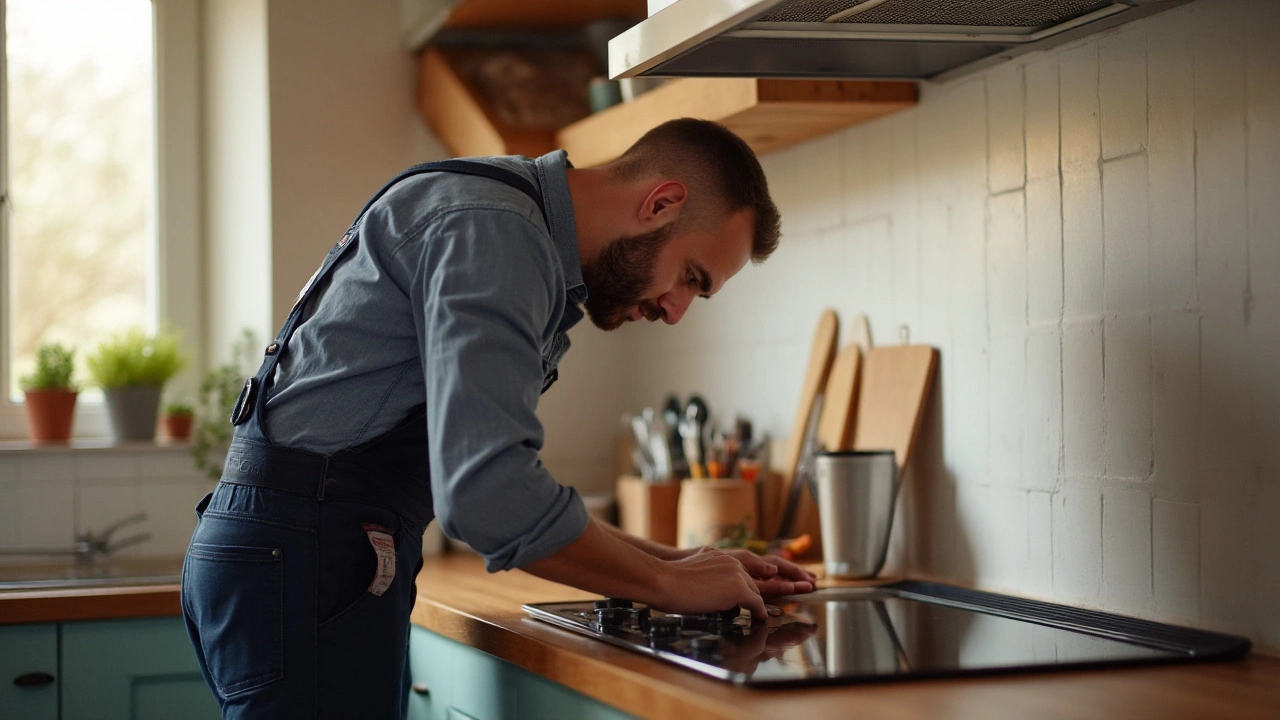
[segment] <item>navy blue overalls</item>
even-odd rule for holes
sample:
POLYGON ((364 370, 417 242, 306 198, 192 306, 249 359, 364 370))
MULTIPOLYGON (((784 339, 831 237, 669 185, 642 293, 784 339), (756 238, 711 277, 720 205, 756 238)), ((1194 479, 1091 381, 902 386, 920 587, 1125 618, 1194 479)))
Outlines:
POLYGON ((273 445, 262 422, 277 365, 316 288, 357 241, 360 222, 368 208, 394 184, 415 174, 443 171, 482 176, 501 181, 529 195, 545 213, 540 194, 530 181, 513 172, 484 163, 455 160, 416 166, 400 174, 374 195, 307 285, 267 352, 259 372, 247 381, 231 418, 235 429, 219 486, 196 506, 198 521, 183 568, 182 609, 201 669, 222 708, 223 718, 358 718, 398 720, 404 717, 409 686, 408 633, 424 529, 434 517, 429 479, 424 402, 387 433, 360 445, 327 455, 273 445))

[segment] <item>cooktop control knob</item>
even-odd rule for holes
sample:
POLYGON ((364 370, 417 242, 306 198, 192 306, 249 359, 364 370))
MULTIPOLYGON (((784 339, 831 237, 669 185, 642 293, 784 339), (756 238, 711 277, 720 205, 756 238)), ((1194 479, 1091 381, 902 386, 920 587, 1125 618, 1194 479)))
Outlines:
POLYGON ((628 609, 624 608, 614 608, 607 607, 595 609, 599 625, 603 628, 615 628, 623 625, 630 613, 628 609))
POLYGON ((722 648, 724 644, 723 637, 716 635, 700 635, 691 639, 690 644, 693 651, 698 654, 713 654, 719 652, 722 648))
POLYGON ((736 605, 731 608, 726 610, 720 611, 714 614, 714 618, 719 621, 726 622, 731 622, 739 616, 741 611, 740 606, 736 605))
POLYGON ((594 608, 597 610, 604 608, 631 608, 635 605, 632 600, 619 598, 604 598, 606 599, 594 601, 594 608))
POLYGON ((656 642, 665 642, 673 640, 680 634, 680 618, 668 616, 651 618, 648 624, 648 636, 651 641, 656 642))

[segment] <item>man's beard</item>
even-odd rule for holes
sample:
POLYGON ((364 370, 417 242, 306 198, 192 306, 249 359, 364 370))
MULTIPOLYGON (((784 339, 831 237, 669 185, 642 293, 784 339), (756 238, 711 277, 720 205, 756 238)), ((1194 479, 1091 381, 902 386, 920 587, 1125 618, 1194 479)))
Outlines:
POLYGON ((585 307, 590 318, 595 325, 605 330, 615 330, 629 318, 633 307, 640 305, 645 317, 651 321, 662 317, 662 311, 655 303, 642 301, 644 293, 654 284, 655 268, 659 253, 670 239, 675 223, 670 223, 651 232, 635 236, 616 238, 605 247, 595 261, 583 267, 583 276, 588 294, 585 307))

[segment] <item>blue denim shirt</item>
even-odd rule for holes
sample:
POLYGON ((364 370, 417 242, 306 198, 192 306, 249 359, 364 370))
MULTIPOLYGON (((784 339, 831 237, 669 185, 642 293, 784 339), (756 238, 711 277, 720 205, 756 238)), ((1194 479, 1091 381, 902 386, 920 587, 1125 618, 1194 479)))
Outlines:
POLYGON ((574 217, 566 178, 567 156, 559 151, 531 160, 520 156, 483 159, 528 176, 542 192, 546 217, 525 193, 492 179, 451 173, 428 173, 404 179, 371 206, 358 226, 358 244, 317 291, 281 359, 264 422, 274 444, 326 453, 357 445, 388 431, 414 407, 425 402, 431 488, 436 517, 447 535, 466 542, 485 557, 489 571, 518 567, 550 555, 579 536, 589 520, 577 491, 559 485, 537 456, 545 438, 535 410, 545 382, 568 349, 567 331, 582 319, 586 291, 582 281, 574 217))

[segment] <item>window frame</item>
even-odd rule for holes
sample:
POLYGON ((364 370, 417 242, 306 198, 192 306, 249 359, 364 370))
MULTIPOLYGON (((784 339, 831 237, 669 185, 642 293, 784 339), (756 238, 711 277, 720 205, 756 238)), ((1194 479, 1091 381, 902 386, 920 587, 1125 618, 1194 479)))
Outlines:
MULTIPOLYGON (((155 123, 151 215, 147 218, 156 242, 147 255, 155 270, 156 323, 180 330, 191 364, 165 388, 177 390, 193 398, 201 365, 200 252, 202 230, 200 201, 202 166, 199 126, 200 63, 199 0, 152 0, 153 104, 155 123)), ((0 295, 0 389, 0 442, 30 440, 23 402, 10 400, 8 390, 12 368, 8 366, 9 300, 7 287, 0 295)), ((77 402, 72 440, 100 440, 109 436, 105 404, 81 400, 77 402)), ((9 277, 8 230, 10 212, 8 162, 0 162, 0 279, 9 277)), ((0 159, 7 158, 8 129, 6 73, 0 71, 0 159)), ((0 0, 0 58, 6 57, 6 0, 0 0)))

